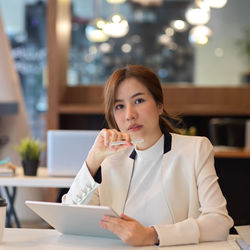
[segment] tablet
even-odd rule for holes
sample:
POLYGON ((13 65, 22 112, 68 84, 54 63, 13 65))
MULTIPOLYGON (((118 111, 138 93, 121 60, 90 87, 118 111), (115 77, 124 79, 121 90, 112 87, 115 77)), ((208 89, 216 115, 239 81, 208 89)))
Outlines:
POLYGON ((58 231, 64 234, 68 234, 90 236, 101 237, 114 238, 118 238, 116 235, 105 229, 104 229, 99 225, 103 215, 108 215, 116 217, 120 217, 110 208, 105 206, 79 205, 70 205, 59 203, 50 202, 32 201, 26 201, 25 204, 50 225, 58 231))

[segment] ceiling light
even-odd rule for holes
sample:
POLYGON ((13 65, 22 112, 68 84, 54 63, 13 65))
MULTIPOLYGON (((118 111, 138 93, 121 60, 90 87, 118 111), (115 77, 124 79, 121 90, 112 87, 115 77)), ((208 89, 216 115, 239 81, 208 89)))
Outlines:
POLYGON ((131 0, 132 2, 137 3, 143 6, 161 6, 163 4, 163 0, 131 0))
POLYGON ((199 7, 197 4, 190 6, 187 10, 185 14, 185 16, 187 20, 190 24, 195 25, 205 24, 209 21, 210 17, 210 10, 207 5, 206 6, 203 2, 199 7))
POLYGON ((211 7, 214 8, 220 8, 224 7, 227 2, 227 0, 205 0, 203 1, 211 7))
POLYGON ((108 3, 113 4, 120 4, 126 1, 127 0, 106 0, 108 3))
POLYGON ((88 40, 92 42, 104 42, 108 40, 109 38, 109 36, 108 35, 104 33, 103 28, 105 24, 105 20, 104 20, 100 18, 96 18, 98 19, 94 19, 89 25, 88 24, 85 30, 85 34, 86 34, 88 40))
POLYGON ((194 26, 190 31, 189 38, 190 42, 197 44, 203 45, 207 43, 208 42, 208 38, 212 35, 212 32, 210 28, 204 25, 194 26))
POLYGON ((127 34, 129 30, 129 26, 127 20, 122 18, 120 15, 116 14, 111 17, 111 21, 108 22, 104 25, 103 30, 105 34, 111 37, 116 38, 122 37, 126 35, 127 34))
POLYGON ((113 23, 120 23, 122 19, 122 17, 120 15, 116 14, 112 16, 111 19, 113 23))
POLYGON ((103 29, 104 26, 106 22, 104 19, 99 18, 97 19, 96 20, 96 27, 99 29, 103 29))
POLYGON ((188 26, 186 22, 182 20, 172 20, 170 24, 173 29, 177 31, 182 32, 186 30, 188 26))
POLYGON ((173 36, 175 32, 173 28, 169 27, 167 27, 166 29, 165 27, 165 32, 167 36, 173 36))
POLYGON ((166 45, 170 44, 172 42, 172 38, 170 37, 166 34, 162 34, 157 38, 159 39, 157 39, 159 44, 166 45))
POLYGON ((127 43, 126 43, 122 45, 121 48, 122 52, 126 53, 130 53, 132 49, 131 45, 127 43))
POLYGON ((111 45, 108 43, 102 43, 99 48, 101 49, 99 50, 103 53, 109 53, 111 50, 111 45))

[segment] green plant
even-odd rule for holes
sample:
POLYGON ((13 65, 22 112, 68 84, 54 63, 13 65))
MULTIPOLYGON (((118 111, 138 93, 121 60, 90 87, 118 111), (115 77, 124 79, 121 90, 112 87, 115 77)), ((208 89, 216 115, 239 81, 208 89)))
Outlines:
POLYGON ((236 45, 238 46, 240 51, 242 55, 245 59, 247 63, 247 68, 250 73, 250 30, 245 30, 241 39, 239 39, 236 41, 236 45))
POLYGON ((14 148, 16 151, 20 153, 22 160, 39 160, 40 155, 44 148, 44 144, 41 144, 39 140, 36 140, 32 138, 28 137, 27 137, 23 139, 22 138, 20 145, 16 145, 14 148))

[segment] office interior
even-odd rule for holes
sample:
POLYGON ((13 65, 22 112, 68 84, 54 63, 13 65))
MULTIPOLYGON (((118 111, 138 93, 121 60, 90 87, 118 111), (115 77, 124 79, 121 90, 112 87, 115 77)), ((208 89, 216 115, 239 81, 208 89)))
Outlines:
MULTIPOLYGON (((225 4, 221 7, 213 7, 202 9, 202 21, 192 21, 187 12, 201 3, 210 1, 176 0, 130 0, 117 2, 109 0, 46 0, 42 1, 32 0, 0 0, 0 161, 8 157, 15 166, 21 166, 20 156, 13 148, 23 137, 32 136, 46 143, 48 130, 99 130, 107 126, 105 121, 102 92, 106 80, 115 69, 130 64, 142 64, 152 68, 161 81, 166 101, 165 106, 167 110, 180 116, 183 120, 181 131, 187 134, 191 131, 197 136, 207 136, 215 147, 215 166, 219 179, 219 184, 226 199, 229 213, 235 221, 235 225, 250 225, 250 125, 250 18, 249 13, 250 1, 246 0, 237 1, 231 0, 217 1, 225 4), (96 26, 102 20, 106 26, 101 28, 96 26), (117 28, 109 29, 107 24, 112 25, 116 22, 117 28)), ((18 187, 14 206, 22 227, 48 227, 24 205, 24 200, 58 201, 59 188, 28 188, 18 187)), ((40 156, 40 167, 46 168, 47 158, 45 149, 40 156)), ((4 188, 1 184, 1 195, 6 196, 4 188)), ((16 227, 13 219, 11 226, 16 227)))

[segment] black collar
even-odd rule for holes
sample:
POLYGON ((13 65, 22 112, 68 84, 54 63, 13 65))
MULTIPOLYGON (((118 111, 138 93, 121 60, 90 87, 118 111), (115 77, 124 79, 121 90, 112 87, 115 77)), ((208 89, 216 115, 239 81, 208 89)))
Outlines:
MULTIPOLYGON (((164 136, 164 154, 170 151, 171 149, 172 141, 172 137, 170 133, 166 131, 163 132, 164 136)), ((129 157, 132 159, 135 159, 136 155, 136 153, 135 148, 130 155, 129 157)))

